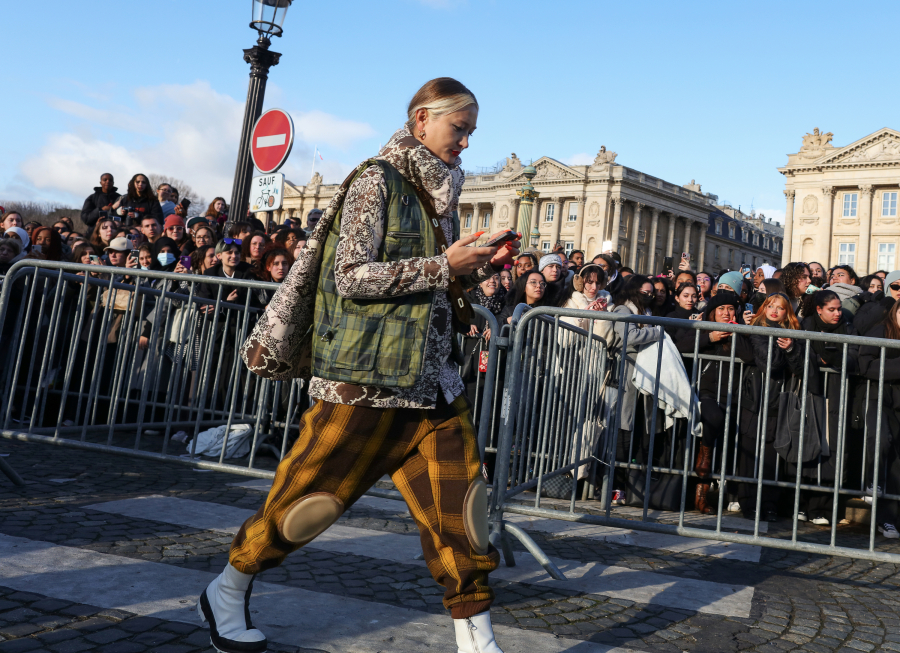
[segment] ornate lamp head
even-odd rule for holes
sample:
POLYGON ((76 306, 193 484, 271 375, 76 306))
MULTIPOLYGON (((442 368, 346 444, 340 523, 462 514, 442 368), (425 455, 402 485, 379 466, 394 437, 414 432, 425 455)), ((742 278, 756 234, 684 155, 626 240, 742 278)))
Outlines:
POLYGON ((249 27, 257 30, 261 41, 268 41, 271 36, 281 37, 283 33, 282 27, 287 11, 293 0, 252 0, 252 19, 249 27))

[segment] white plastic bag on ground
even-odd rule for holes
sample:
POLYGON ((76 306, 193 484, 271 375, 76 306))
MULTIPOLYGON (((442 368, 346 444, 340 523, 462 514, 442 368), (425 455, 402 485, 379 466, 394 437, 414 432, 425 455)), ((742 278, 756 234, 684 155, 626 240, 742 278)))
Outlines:
MULTIPOLYGON (((249 453, 251 444, 252 426, 245 424, 233 424, 229 433, 224 459, 245 457, 249 453)), ((216 457, 220 455, 223 442, 225 438, 226 426, 222 425, 199 433, 195 438, 196 442, 195 454, 216 457)), ((194 446, 194 442, 188 442, 186 446, 187 451, 190 452, 194 446)))

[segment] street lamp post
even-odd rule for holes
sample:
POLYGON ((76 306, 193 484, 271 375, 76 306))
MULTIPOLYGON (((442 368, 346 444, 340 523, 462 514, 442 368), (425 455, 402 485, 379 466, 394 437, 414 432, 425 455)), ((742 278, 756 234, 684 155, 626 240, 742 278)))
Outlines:
POLYGON ((530 165, 525 167, 523 172, 526 179, 526 183, 521 190, 516 191, 517 195, 521 198, 517 224, 521 230, 526 247, 532 246, 535 241, 540 238, 540 232, 534 233, 537 229, 536 224, 532 233, 528 233, 528 229, 531 224, 534 201, 541 193, 536 192, 531 182, 536 174, 536 169, 530 165))
POLYGON ((249 191, 254 168, 250 154, 252 129, 262 113, 265 91, 269 69, 278 64, 282 54, 268 50, 271 44, 270 37, 274 36, 281 37, 283 33, 282 27, 287 10, 293 0, 252 0, 252 19, 250 26, 260 34, 256 46, 244 50, 244 60, 251 66, 249 83, 228 218, 225 228, 226 232, 232 222, 245 219, 248 203, 249 191))

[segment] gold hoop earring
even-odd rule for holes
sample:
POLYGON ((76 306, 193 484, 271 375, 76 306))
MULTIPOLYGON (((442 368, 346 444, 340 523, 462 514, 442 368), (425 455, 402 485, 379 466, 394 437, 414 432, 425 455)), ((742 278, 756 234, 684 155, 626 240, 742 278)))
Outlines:
POLYGON ((419 137, 420 139, 424 139, 426 135, 424 131, 420 131, 419 133, 419 137))

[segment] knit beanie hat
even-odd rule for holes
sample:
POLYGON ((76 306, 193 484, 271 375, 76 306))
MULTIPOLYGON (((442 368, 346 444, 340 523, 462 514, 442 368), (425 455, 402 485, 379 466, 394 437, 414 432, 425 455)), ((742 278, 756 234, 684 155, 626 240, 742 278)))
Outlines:
POLYGON ((185 225, 184 220, 180 217, 176 215, 172 214, 167 217, 164 224, 164 229, 177 226, 183 228, 185 225))
POLYGON ((742 285, 744 278, 739 272, 732 271, 724 274, 718 279, 717 285, 725 284, 733 289, 735 293, 739 295, 742 289, 742 285))
POLYGON ((540 258, 538 270, 541 272, 549 265, 560 265, 561 267, 561 262, 559 256, 555 254, 547 254, 540 258))
POLYGON ((885 290, 887 290, 887 286, 896 281, 900 281, 900 270, 896 270, 890 272, 886 277, 884 281, 885 290))
POLYGON ((715 309, 721 306, 730 305, 734 306, 736 317, 740 312, 740 302, 739 297, 735 294, 725 292, 721 292, 710 298, 704 310, 707 316, 714 315, 715 309))

